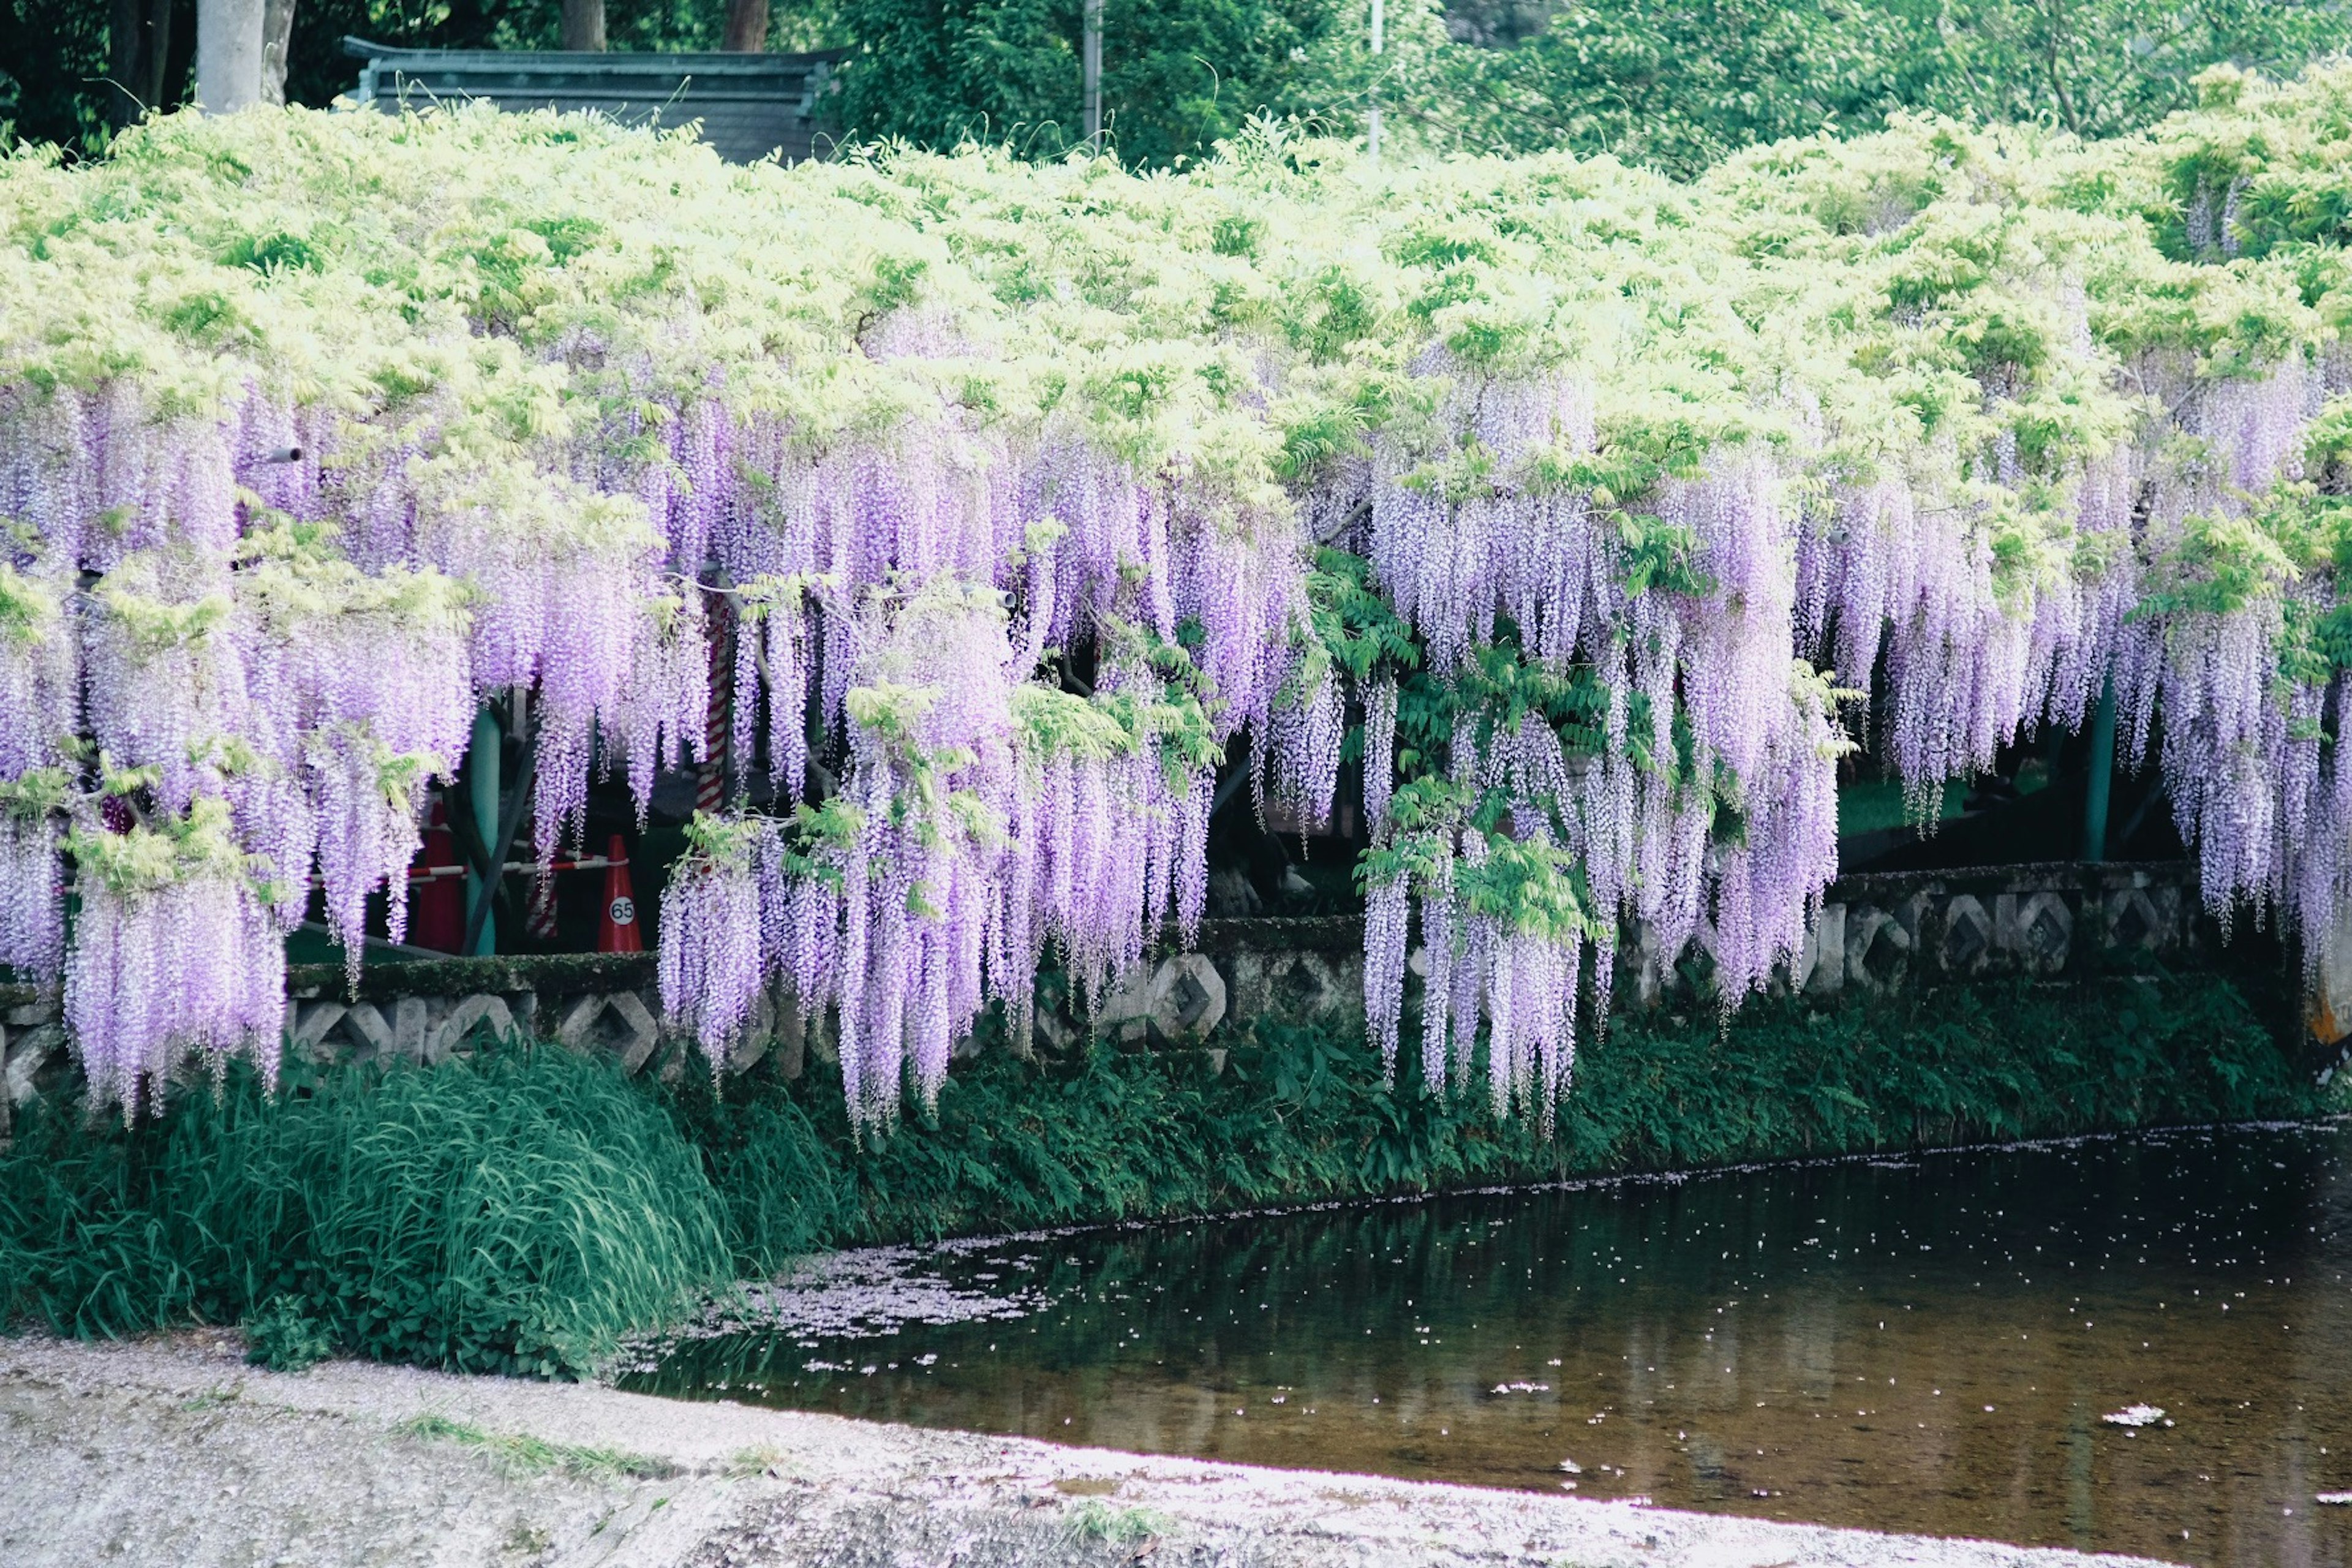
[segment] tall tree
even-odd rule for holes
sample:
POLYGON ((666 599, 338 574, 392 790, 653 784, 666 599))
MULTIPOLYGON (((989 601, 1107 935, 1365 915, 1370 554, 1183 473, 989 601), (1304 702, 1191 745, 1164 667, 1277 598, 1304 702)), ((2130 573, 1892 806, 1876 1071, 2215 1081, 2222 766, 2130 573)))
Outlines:
POLYGON ((265 14, 265 0, 199 0, 197 13, 196 101, 209 113, 230 113, 262 100, 265 14))
POLYGON ((722 47, 730 52, 761 52, 765 49, 770 23, 769 0, 730 0, 722 47))
MULTIPOLYGON (((860 48, 843 73, 841 116, 845 132, 855 139, 899 138, 942 148, 970 137, 1049 157, 1083 141, 1081 0, 841 0, 838 21, 860 48)), ((1163 166, 1201 153, 1261 110, 1327 112, 1360 95, 1358 86, 1339 83, 1341 56, 1360 53, 1366 16, 1363 0, 1112 0, 1103 13, 1102 110, 1108 146, 1126 161, 1163 166)))
POLYGON ((843 72, 839 110, 845 130, 856 140, 899 138, 940 147, 951 146, 967 136, 992 142, 1010 140, 1024 150, 1055 154, 1082 139, 1077 0, 846 0, 841 21, 860 49, 843 72))
POLYGON ((559 47, 565 51, 601 52, 606 48, 606 26, 604 0, 562 0, 559 47))
POLYGON ((134 122, 144 113, 164 102, 165 69, 172 39, 173 0, 115 0, 110 10, 109 45, 109 92, 106 107, 108 123, 117 129, 134 122))
POLYGON ((279 106, 287 102, 286 88, 296 5, 296 0, 264 0, 261 97, 263 101, 279 106))

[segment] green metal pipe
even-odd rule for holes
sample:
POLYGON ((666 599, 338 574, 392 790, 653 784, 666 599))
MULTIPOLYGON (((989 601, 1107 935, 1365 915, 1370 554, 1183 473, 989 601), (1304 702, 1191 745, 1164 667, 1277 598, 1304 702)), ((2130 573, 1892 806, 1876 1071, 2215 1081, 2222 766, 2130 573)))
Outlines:
POLYGON ((2096 864, 2105 861, 2116 738, 2116 712, 2113 679, 2111 674, 2105 679, 2088 734, 2090 752, 2085 803, 2082 859, 2087 863, 2096 864))
MULTIPOLYGON (((467 791, 477 837, 496 854, 499 846, 502 731, 491 708, 486 704, 475 716, 466 765, 467 791)), ((468 870, 467 880, 468 926, 478 927, 479 934, 470 949, 471 955, 490 955, 497 951, 495 915, 487 907, 496 889, 496 868, 488 879, 478 870, 468 870)))

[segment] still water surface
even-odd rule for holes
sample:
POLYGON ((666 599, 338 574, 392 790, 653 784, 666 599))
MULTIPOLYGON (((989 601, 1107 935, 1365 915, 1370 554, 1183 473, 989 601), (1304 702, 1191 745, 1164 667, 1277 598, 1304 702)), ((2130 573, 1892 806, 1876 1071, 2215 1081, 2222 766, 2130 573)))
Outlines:
POLYGON ((894 1256, 887 1269, 800 1321, 684 1342, 630 1386, 1121 1448, 1517 1488, 1824 1523, 2134 1552, 2189 1563, 2344 1566, 2352 1562, 2352 1507, 2316 1506, 2315 1494, 2352 1488, 2352 1128, 2338 1124, 2159 1133, 2052 1146, 1769 1167, 1717 1174, 1003 1240, 894 1256), (2137 1430, 2101 1421, 2138 1403, 2165 1415, 2137 1430), (967 1320, 893 1321, 903 1311, 967 1320))

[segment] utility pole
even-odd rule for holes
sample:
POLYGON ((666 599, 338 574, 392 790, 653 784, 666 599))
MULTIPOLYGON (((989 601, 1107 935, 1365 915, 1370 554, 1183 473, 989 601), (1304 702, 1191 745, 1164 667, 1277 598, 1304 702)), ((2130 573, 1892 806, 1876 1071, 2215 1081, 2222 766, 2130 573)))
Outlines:
POLYGON ((266 0, 199 0, 197 13, 196 101, 207 114, 231 113, 262 100, 266 0))
POLYGON ((1082 54, 1084 111, 1087 140, 1090 151, 1098 154, 1102 150, 1103 118, 1101 99, 1103 0, 1085 0, 1083 11, 1083 33, 1082 54))
POLYGON ((1383 0, 1370 0, 1370 50, 1373 62, 1373 74, 1368 118, 1368 157, 1376 165, 1380 158, 1381 139, 1381 117, 1379 74, 1381 58, 1384 51, 1383 0))

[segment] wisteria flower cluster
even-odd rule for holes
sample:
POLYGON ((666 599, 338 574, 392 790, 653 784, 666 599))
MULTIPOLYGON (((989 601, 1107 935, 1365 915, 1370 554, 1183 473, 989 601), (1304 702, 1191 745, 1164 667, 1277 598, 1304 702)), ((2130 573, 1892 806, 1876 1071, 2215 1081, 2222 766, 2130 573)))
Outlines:
POLYGON ((1896 771, 1923 816, 2008 743, 2116 700, 2127 759, 2156 762, 2214 909, 2289 919, 2324 979, 2352 908, 2352 772, 2336 765, 2352 618, 2338 598, 2352 508, 2352 293, 2336 213, 2352 71, 2330 67, 2282 88, 2214 76, 2200 108, 2126 142, 1906 121, 1880 136, 1759 148, 1689 185, 1567 156, 1372 168, 1345 147, 1264 128, 1195 170, 1139 177, 1088 157, 1037 167, 986 149, 730 168, 687 138, 475 107, 401 117, 279 111, 152 121, 97 163, 0 163, 0 963, 62 986, 90 1083, 134 1111, 191 1053, 277 1058, 285 931, 319 899, 355 963, 376 892, 397 935, 426 791, 457 769, 483 702, 527 708, 536 745, 530 842, 542 861, 576 837, 600 770, 647 801, 665 769, 719 765, 709 715, 730 710, 725 810, 698 819, 661 910, 661 982, 671 1019, 723 1061, 778 985, 835 1018, 853 1116, 871 1127, 938 1093, 953 1046, 998 1005, 1021 1041, 1048 955, 1091 997, 1203 914, 1213 802, 1307 827, 1360 800, 1370 1028, 1393 1065, 1418 994, 1421 1077, 1450 1089, 1484 1064, 1495 1104, 1548 1120, 1636 931, 1653 963, 1702 953, 1727 1007, 1794 961, 1836 863, 1836 759, 1865 743, 1896 771))

